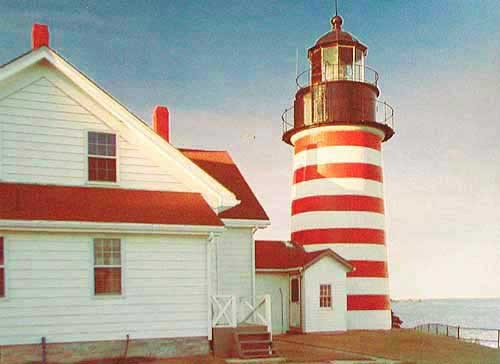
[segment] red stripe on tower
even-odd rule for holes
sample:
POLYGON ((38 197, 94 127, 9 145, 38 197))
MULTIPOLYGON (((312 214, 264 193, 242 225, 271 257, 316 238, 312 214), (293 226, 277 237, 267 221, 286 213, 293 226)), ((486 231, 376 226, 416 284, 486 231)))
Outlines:
POLYGON ((384 213, 384 201, 380 198, 367 196, 351 195, 334 195, 332 196, 314 196, 297 199, 292 202, 292 215, 306 212, 319 211, 362 211, 384 213))
POLYGON ((366 244, 385 244, 385 234, 384 230, 377 229, 355 228, 333 228, 329 229, 316 229, 297 231, 292 233, 292 240, 298 243, 306 245, 309 244, 328 244, 343 243, 366 244))
POLYGON ((311 165, 297 169, 294 173, 293 180, 293 184, 311 180, 325 178, 362 178, 382 182, 382 171, 381 167, 370 164, 360 163, 334 163, 332 164, 327 164, 311 165))
POLYGON ((325 131, 321 133, 311 135, 307 135, 295 141, 294 150, 295 155, 305 150, 331 146, 359 146, 371 148, 380 151, 381 149, 381 137, 370 132, 362 131, 325 131))
POLYGON ((390 297, 387 295, 347 295, 347 308, 349 311, 364 310, 390 310, 390 297))
POLYGON ((388 272, 387 265, 385 261, 368 261, 350 260, 349 263, 354 266, 354 270, 346 275, 349 277, 369 277, 388 278, 388 272))

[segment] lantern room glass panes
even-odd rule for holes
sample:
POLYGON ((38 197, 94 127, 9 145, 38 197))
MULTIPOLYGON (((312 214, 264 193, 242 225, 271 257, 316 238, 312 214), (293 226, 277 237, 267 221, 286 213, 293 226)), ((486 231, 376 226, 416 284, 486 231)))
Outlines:
POLYGON ((357 81, 364 82, 364 55, 362 50, 357 48, 355 50, 355 60, 354 75, 355 75, 354 79, 357 81))
POLYGON ((351 46, 333 46, 335 47, 323 48, 322 51, 322 81, 348 80, 359 81, 364 82, 364 53, 361 49, 351 46))
POLYGON ((353 47, 339 47, 339 80, 353 80, 353 47))
POLYGON ((323 80, 329 81, 338 79, 337 65, 338 63, 338 47, 333 47, 329 48, 323 48, 323 80))

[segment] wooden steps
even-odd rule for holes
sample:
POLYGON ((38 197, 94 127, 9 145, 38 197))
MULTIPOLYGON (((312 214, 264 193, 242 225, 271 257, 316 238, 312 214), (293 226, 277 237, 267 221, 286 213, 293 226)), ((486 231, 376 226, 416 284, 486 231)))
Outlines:
POLYGON ((271 334, 265 330, 261 331, 234 331, 234 340, 236 352, 238 357, 246 359, 247 358, 267 358, 272 357, 273 353, 272 348, 272 341, 271 334))

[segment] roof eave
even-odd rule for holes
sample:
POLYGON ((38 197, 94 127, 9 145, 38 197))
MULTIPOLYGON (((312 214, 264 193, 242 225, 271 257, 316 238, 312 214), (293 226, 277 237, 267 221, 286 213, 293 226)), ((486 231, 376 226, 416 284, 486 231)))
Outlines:
POLYGON ((220 234, 225 230, 225 226, 211 225, 194 225, 162 224, 135 223, 113 222, 93 222, 71 221, 33 220, 18 220, 0 219, 0 230, 9 231, 29 231, 85 233, 113 233, 169 235, 199 235, 220 234))
POLYGON ((251 228, 263 229, 268 227, 271 225, 271 221, 269 220, 250 219, 234 218, 221 218, 222 222, 228 227, 251 228))
POLYGON ((338 262, 342 265, 347 269, 347 273, 353 271, 354 267, 346 260, 332 250, 331 249, 327 249, 327 250, 310 261, 305 264, 304 265, 304 270, 306 270, 317 262, 323 258, 328 256, 332 258, 338 262))

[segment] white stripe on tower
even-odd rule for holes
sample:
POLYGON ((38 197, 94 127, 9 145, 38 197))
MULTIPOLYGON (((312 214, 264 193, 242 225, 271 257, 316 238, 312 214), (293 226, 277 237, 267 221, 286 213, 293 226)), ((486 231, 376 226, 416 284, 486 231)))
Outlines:
POLYGON ((293 165, 293 169, 294 171, 302 167, 309 165, 339 163, 364 163, 382 166, 381 153, 378 151, 370 148, 358 146, 333 146, 331 147, 326 147, 303 150, 294 156, 293 165))
POLYGON ((338 126, 326 126, 302 131, 293 136, 292 141, 295 151, 292 196, 292 239, 305 247, 308 252, 329 248, 335 251, 350 262, 356 269, 348 274, 347 289, 348 329, 389 329, 391 325, 385 235, 381 143, 383 136, 379 130, 361 126, 348 127, 338 126))
POLYGON ((381 182, 366 179, 356 178, 321 178, 323 179, 318 179, 301 182, 300 184, 292 186, 292 199, 294 200, 306 197, 317 196, 319 191, 322 191, 323 196, 338 195, 359 195, 383 198, 383 186, 381 182))
POLYGON ((293 214, 291 218, 292 232, 314 229, 345 228, 353 228, 384 229, 384 215, 379 213, 360 211, 341 211, 318 211, 304 212, 297 214, 293 214))

